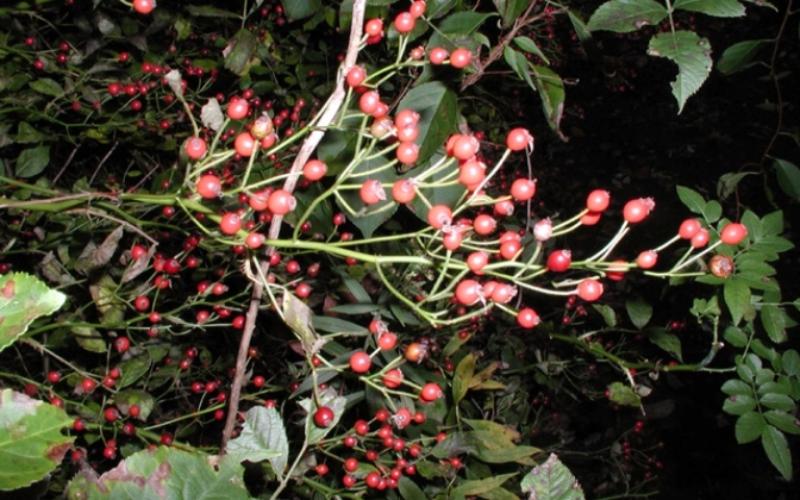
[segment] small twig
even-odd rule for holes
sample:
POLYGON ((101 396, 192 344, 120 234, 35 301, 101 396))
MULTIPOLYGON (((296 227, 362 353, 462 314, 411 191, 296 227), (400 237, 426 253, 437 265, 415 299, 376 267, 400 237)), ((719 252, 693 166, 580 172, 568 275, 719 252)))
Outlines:
POLYGON ((113 221, 138 234, 149 241, 154 245, 158 245, 158 242, 146 233, 136 226, 122 219, 110 215, 102 211, 89 208, 76 208, 68 211, 67 213, 77 213, 95 216, 113 221))
POLYGON ((66 161, 52 181, 52 185, 55 186, 60 178, 71 163, 78 150, 79 150, 82 144, 83 143, 79 143, 72 151, 66 161))
POLYGON ((93 173, 88 183, 91 187, 97 175, 105 163, 120 143, 115 142, 106 154, 101 160, 97 167, 93 173))
MULTIPOLYGON (((344 81, 347 70, 356 63, 363 29, 366 0, 355 0, 353 5, 350 35, 345 59, 339 71, 335 88, 325 105, 316 127, 304 141, 291 167, 290 174, 286 180, 283 189, 289 192, 293 192, 303 167, 317 147, 322 139, 328 126, 333 122, 343 103, 346 95, 344 81)), ((223 433, 220 454, 225 453, 225 448, 233 433, 236 422, 250 344, 255 327, 255 322, 263 295, 263 284, 258 280, 254 285, 237 356, 235 373, 231 388, 229 409, 223 433)), ((268 234, 271 241, 278 238, 283 220, 283 216, 277 216, 272 219, 268 234)), ((266 275, 269 269, 269 260, 262 260, 259 264, 260 268, 259 272, 266 275)), ((274 250, 270 247, 267 251, 267 256, 274 250)), ((291 475, 287 471, 287 478, 291 475)))
POLYGON ((759 162, 759 166, 763 168, 764 161, 770 157, 770 153, 775 144, 783 127, 784 115, 783 111, 784 105, 781 86, 777 76, 776 67, 777 60, 782 39, 788 20, 791 14, 793 0, 789 0, 778 32, 776 36, 773 51, 770 60, 770 72, 769 76, 774 85, 776 97, 777 118, 775 130, 766 147, 759 162))

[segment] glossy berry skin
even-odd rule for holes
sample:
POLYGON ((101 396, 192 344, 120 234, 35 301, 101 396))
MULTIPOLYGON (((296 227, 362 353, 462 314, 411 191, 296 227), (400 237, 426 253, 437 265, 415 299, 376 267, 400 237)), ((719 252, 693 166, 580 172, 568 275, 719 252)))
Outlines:
POLYGON ((597 189, 589 193, 586 202, 586 208, 591 212, 600 213, 605 211, 608 207, 610 203, 610 194, 607 190, 597 189))
POLYGON ((405 165, 410 165, 414 164, 417 160, 419 156, 419 146, 412 142, 401 142, 398 147, 396 151, 396 156, 398 160, 401 163, 405 165))
POLYGON ((108 423, 116 421, 119 417, 119 413, 117 409, 113 407, 110 407, 105 409, 103 413, 104 417, 104 418, 108 423))
POLYGON ((205 174, 198 179, 195 186, 198 194, 205 199, 215 199, 220 196, 222 189, 220 178, 215 175, 211 174, 205 174))
POLYGON ((547 268, 553 272, 564 272, 569 269, 571 262, 571 252, 568 250, 556 250, 549 254, 547 261, 547 268))
POLYGON ((521 242, 517 240, 510 240, 501 243, 499 251, 501 257, 506 260, 512 260, 516 258, 522 248, 521 242))
POLYGON ((150 306, 150 299, 146 296, 137 296, 134 300, 134 308, 139 312, 143 312, 148 310, 150 306))
POLYGON ((416 188, 413 182, 408 179, 402 179, 395 181, 392 187, 392 197, 395 202, 403 204, 411 203, 416 196, 416 188))
POLYGON ((365 81, 367 74, 363 67, 359 66, 352 66, 348 71, 346 77, 346 81, 349 86, 354 88, 359 86, 365 81))
POLYGON ((253 153, 256 147, 256 142, 252 135, 248 132, 243 132, 238 134, 236 138, 234 143, 234 147, 236 151, 240 156, 245 157, 250 157, 253 153))
POLYGON ((393 389, 399 387, 402 383, 404 379, 403 372, 399 368, 395 368, 386 372, 382 378, 383 385, 388 388, 393 389))
POLYGON ((648 251, 644 251, 640 253, 636 260, 638 266, 643 269, 650 269, 655 266, 657 262, 658 256, 657 252, 650 250, 648 251))
POLYGON ((363 203, 368 206, 376 204, 382 201, 386 200, 386 193, 380 181, 376 179, 368 179, 363 182, 359 192, 360 197, 363 203))
POLYGON ((730 245, 738 245, 747 237, 748 233, 747 227, 739 223, 728 223, 722 230, 720 236, 722 243, 730 245))
POLYGON ((683 221, 679 227, 678 234, 680 238, 690 240, 701 230, 702 226, 699 220, 694 218, 690 218, 683 221))
POLYGON ((359 351, 354 353, 350 356, 349 363, 351 370, 355 373, 367 373, 371 366, 371 359, 367 352, 359 351))
POLYGON ((220 229, 223 234, 230 235, 236 234, 242 227, 242 223, 241 219, 237 213, 232 212, 228 212, 223 215, 220 221, 220 229))
POLYGON ((135 11, 140 14, 145 15, 149 14, 155 9, 156 5, 155 0, 134 0, 132 4, 135 11))
POLYGON ((476 280, 466 279, 460 282, 456 287, 455 294, 456 300, 461 304, 467 306, 473 305, 480 301, 482 297, 481 291, 482 287, 476 280))
POLYGON ((577 293, 580 298, 588 302, 592 302, 598 300, 602 295, 604 290, 601 282, 595 279, 585 279, 580 282, 577 289, 577 293))
POLYGON ((411 32, 414 28, 416 23, 416 19, 408 12, 402 12, 397 15, 394 21, 394 26, 398 33, 405 34, 411 32))
POLYGON ((696 249, 701 248, 707 245, 710 239, 710 235, 707 229, 702 228, 691 238, 690 242, 691 246, 696 249))
POLYGON ((506 139, 506 147, 512 151, 522 151, 534 144, 534 138, 526 128, 515 128, 508 133, 506 139))
POLYGON ((519 310, 516 317, 517 323, 519 326, 525 329, 532 329, 537 326, 540 322, 540 318, 534 309, 528 307, 519 310))
POLYGON ((327 171, 327 166, 324 162, 314 159, 316 160, 310 160, 304 165, 303 172, 304 177, 310 181, 317 181, 321 179, 326 175, 327 171))
POLYGON ((239 97, 233 97, 229 102, 227 109, 227 113, 228 117, 232 120, 239 120, 243 119, 248 116, 249 110, 249 104, 247 100, 239 97))
POLYGON ((489 257, 487 253, 482 251, 477 251, 469 254, 466 261, 467 265, 472 272, 477 275, 483 274, 483 269, 488 263, 489 257))
POLYGON ((331 426, 333 422, 335 416, 333 410, 326 406, 318 408, 314 415, 313 419, 316 426, 322 428, 326 428, 331 426))
POLYGON ((471 63, 472 59, 472 53, 468 49, 464 48, 456 48, 450 55, 450 62, 451 66, 458 69, 462 69, 466 67, 471 63))
POLYGON ((426 383, 422 388, 419 395, 420 399, 425 402, 431 402, 442 397, 444 395, 442 389, 438 384, 434 383, 426 383))
POLYGON ((525 178, 520 178, 515 180, 512 184, 510 194, 517 201, 527 201, 533 198, 536 192, 536 182, 533 180, 525 178))
POLYGON ((297 203, 296 200, 292 194, 282 189, 278 189, 271 193, 268 199, 268 207, 271 212, 276 215, 285 215, 295 209, 297 203))
POLYGON ((443 63, 449 56, 449 52, 445 49, 441 47, 436 47, 430 50, 429 57, 431 64, 435 65, 439 65, 443 63))
POLYGON ((475 160, 471 160, 462 164, 459 168, 459 182, 472 191, 482 182, 485 178, 486 165, 483 163, 475 160))
POLYGON ((184 143, 184 150, 186 154, 189 159, 195 161, 200 159, 206 154, 207 150, 207 146, 206 141, 201 138, 197 137, 189 137, 184 143))
POLYGON ((409 13, 415 18, 421 17, 424 13, 426 9, 426 2, 423 0, 416 0, 411 3, 409 10, 409 13))
POLYGON ((638 198, 640 199, 629 200, 625 205, 623 209, 624 220, 631 224, 638 223, 644 220, 649 215, 655 204, 651 198, 638 198))
POLYGON ((380 97, 377 92, 373 91, 368 91, 361 95, 359 99, 359 108, 362 112, 366 114, 371 115, 377 110, 380 103, 380 97))
POLYGON ((479 214, 473 222, 473 226, 476 233, 484 236, 492 234, 495 230, 497 226, 497 222, 492 216, 485 214, 479 214))
MULTIPOLYGON (((418 139, 419 135, 419 127, 415 125, 404 127, 402 128, 398 128, 396 132, 396 136, 401 143, 412 143, 418 139)), ((398 157, 400 156, 398 153, 398 157)))
POLYGON ((447 205, 434 205, 428 212, 427 219, 429 224, 436 229, 440 229, 446 225, 451 223, 452 219, 452 211, 447 205))
POLYGON ((383 32, 383 20, 376 18, 374 19, 370 19, 365 25, 365 32, 368 36, 373 37, 377 37, 382 36, 383 32))

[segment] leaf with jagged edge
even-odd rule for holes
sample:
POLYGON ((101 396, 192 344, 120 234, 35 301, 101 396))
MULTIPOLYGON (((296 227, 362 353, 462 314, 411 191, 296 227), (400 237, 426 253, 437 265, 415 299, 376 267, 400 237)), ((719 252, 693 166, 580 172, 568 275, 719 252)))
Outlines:
POLYGON ((530 494, 529 498, 540 500, 583 500, 585 496, 579 483, 572 473, 558 458, 556 454, 551 454, 544 463, 536 467, 523 478, 520 487, 523 492, 530 494))
POLYGON ((688 98, 698 91, 709 75, 712 67, 711 48, 708 39, 699 37, 696 33, 689 31, 678 31, 657 34, 651 39, 648 49, 648 55, 666 58, 678 64, 678 74, 676 79, 672 82, 671 86, 679 107, 678 114, 681 113, 688 98))
POLYGON ((24 273, 14 272, 0 276, 0 351, 4 350, 25 333, 32 322, 40 317, 52 314, 64 305, 66 297, 63 293, 49 288, 46 284, 34 276, 24 273))
POLYGON ((623 33, 635 31, 647 25, 656 25, 668 16, 668 11, 662 4, 653 0, 611 0, 599 6, 589 19, 587 26, 590 31, 611 31, 619 33, 623 33))
POLYGON ((246 413, 243 427, 239 436, 228 443, 227 454, 235 457, 240 461, 260 462, 264 460, 268 460, 277 476, 281 479, 288 463, 289 453, 289 445, 282 419, 278 411, 273 408, 253 407, 246 413))

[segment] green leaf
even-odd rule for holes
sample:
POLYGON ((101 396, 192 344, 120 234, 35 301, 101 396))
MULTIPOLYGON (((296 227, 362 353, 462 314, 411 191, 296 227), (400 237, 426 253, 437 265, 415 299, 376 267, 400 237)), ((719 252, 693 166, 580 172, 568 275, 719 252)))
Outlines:
POLYGON ((454 403, 457 404, 462 400, 468 391, 470 383, 474 375, 476 360, 474 354, 469 353, 461 360, 457 366, 453 377, 452 388, 454 403))
POLYGON ((98 477, 90 468, 83 468, 67 486, 66 498, 83 498, 89 500, 120 499, 154 500, 159 499, 214 499, 249 500, 250 496, 245 488, 243 479, 244 469, 235 459, 228 457, 213 461, 217 466, 213 466, 209 455, 183 451, 176 448, 163 446, 153 450, 144 450, 129 456, 115 467, 98 477))
POLYGON ((725 49, 717 63, 717 68, 723 75, 730 75, 745 69, 750 66, 761 47, 765 44, 772 42, 769 40, 762 39, 758 40, 745 40, 734 44, 725 49))
POLYGON ((581 17, 576 14, 572 9, 567 9, 568 16, 576 35, 581 42, 585 42, 591 39, 591 33, 588 27, 581 17))
POLYGON ((468 480, 460 482, 458 486, 452 490, 450 498, 457 499, 462 499, 466 496, 472 496, 490 492, 498 488, 509 479, 517 475, 517 473, 511 473, 507 474, 501 474, 484 479, 476 480, 468 480))
POLYGON ((767 426, 764 430, 761 436, 761 440, 764 451, 771 462, 781 474, 785 480, 790 481, 792 478, 792 459, 790 450, 785 435, 775 427, 767 426))
POLYGON ((784 432, 796 435, 800 435, 800 426, 796 417, 783 411, 771 410, 764 413, 766 420, 771 424, 784 432))
POLYGON ((776 170, 778 182, 779 185, 786 195, 791 197, 796 200, 800 200, 800 169, 794 164, 786 160, 780 159, 776 159, 774 163, 774 167, 776 170))
POLYGON ((405 500, 425 500, 428 498, 419 486, 407 476, 402 476, 398 482, 398 489, 401 497, 405 500))
POLYGON ((566 97, 563 80, 560 76, 548 67, 530 64, 534 78, 534 83, 539 95, 545 116, 551 129, 557 133, 562 140, 567 140, 560 129, 560 124, 563 117, 565 98, 566 97))
POLYGON ((42 78, 29 83, 29 86, 35 91, 42 94, 54 97, 59 97, 64 94, 64 90, 60 84, 54 80, 49 78, 42 78))
POLYGON ((54 406, 31 398, 24 394, 4 388, 0 393, 0 472, 0 490, 5 491, 19 489, 40 480, 60 465, 74 438, 63 435, 61 431, 71 425, 73 420, 62 410, 54 406))
POLYGON ((209 5, 187 5, 186 8, 190 15, 198 17, 226 18, 235 19, 241 19, 241 14, 209 5))
MULTIPOLYGON (((346 210, 342 201, 355 211, 355 215, 350 214, 350 220, 361 232, 364 237, 369 238, 384 223, 392 217, 397 210, 398 206, 391 198, 391 194, 387 193, 387 199, 376 204, 368 206, 364 204, 360 197, 358 190, 346 190, 341 195, 342 200, 337 198, 337 202, 342 209, 346 210)), ((353 173, 365 172, 386 164, 388 160, 382 156, 362 162, 353 169, 353 173)), ((392 184, 398 177, 393 168, 389 168, 369 175, 369 179, 378 180, 385 184, 392 184)), ((390 186, 384 189, 391 190, 390 186)))
MULTIPOLYGON (((471 34, 481 26, 490 17, 497 16, 493 13, 469 11, 457 12, 447 17, 440 22, 437 28, 439 33, 450 35, 467 35, 471 34)), ((436 39, 432 38, 431 42, 434 43, 436 39)))
POLYGON ((725 282, 723 292, 725 302, 730 312, 734 326, 740 322, 746 311, 750 307, 751 295, 750 288, 744 282, 733 279, 725 282))
MULTIPOLYGON (((127 387, 135 383, 148 373, 151 367, 152 361, 150 354, 144 352, 144 354, 127 359, 120 364, 120 369, 122 374, 118 382, 118 387, 123 388, 127 387)), ((105 348, 100 352, 105 352, 105 348)))
POLYGON ((703 215, 706 220, 710 223, 714 223, 721 217, 722 213, 722 207, 719 202, 715 200, 711 200, 705 203, 703 210, 703 215))
POLYGON ((415 87, 408 92, 398 105, 398 110, 411 109, 420 114, 419 129, 419 136, 416 142, 420 145, 418 164, 422 164, 432 157, 449 135, 457 130, 458 114, 456 94, 440 81, 433 81, 415 87))
POLYGON ((673 9, 678 10, 683 10, 702 13, 710 16, 721 17, 740 17, 745 15, 745 7, 736 0, 676 0, 673 4, 673 9))
POLYGON ((32 322, 41 317, 50 315, 62 307, 66 299, 65 295, 58 291, 50 289, 46 284, 34 276, 26 273, 15 272, 0 275, 0 351, 4 350, 25 333, 32 322))
POLYGON ((155 400, 152 395, 145 391, 141 390, 125 390, 117 393, 114 398, 114 403, 123 414, 127 415, 130 407, 137 404, 140 412, 136 418, 141 421, 146 421, 153 410, 155 406, 155 400))
POLYGON ((800 378, 800 355, 796 350, 792 349, 784 352, 782 356, 782 366, 783 370, 786 374, 800 378))
POLYGON ((757 175, 760 173, 748 171, 749 172, 731 172, 721 175, 717 184, 717 196, 722 200, 727 199, 730 195, 734 193, 739 183, 748 175, 757 175))
POLYGON ((620 382, 612 382, 607 388, 609 396, 609 400, 617 404, 625 406, 639 407, 641 404, 641 397, 629 386, 620 382))
POLYGON ((107 350, 107 344, 103 337, 97 329, 85 326, 74 326, 70 328, 70 332, 80 347, 87 351, 97 353, 105 353, 107 350))
POLYGON ((682 361, 682 346, 680 338, 677 335, 668 333, 662 328, 655 328, 653 329, 648 329, 647 334, 648 340, 665 351, 671 354, 680 361, 682 361))
POLYGON ((15 142, 28 144, 31 143, 38 143, 44 140, 44 136, 36 129, 24 120, 17 125, 17 134, 15 138, 15 142))
POLYGON ((760 404, 770 409, 786 411, 793 411, 795 406, 794 402, 790 397, 783 394, 770 393, 760 397, 760 404))
POLYGON ((588 22, 588 28, 592 31, 611 31, 621 33, 635 31, 647 25, 656 25, 668 16, 666 8, 661 4, 653 0, 612 0, 603 4, 593 13, 588 22))
POLYGON ((255 463, 268 459, 277 477, 282 478, 288 462, 289 454, 289 444, 281 416, 276 409, 257 406, 247 411, 243 427, 239 436, 228 443, 227 453, 239 461, 247 461, 255 463))
POLYGON ((766 305, 761 307, 760 317, 762 325, 770 339, 776 343, 781 343, 787 341, 786 324, 786 317, 784 311, 777 306, 771 305, 766 305))
POLYGON ((535 55, 547 64, 549 65, 550 63, 549 59, 545 55, 538 46, 535 41, 530 38, 526 36, 517 36, 513 40, 516 45, 521 49, 527 52, 535 55))
POLYGON ((581 500, 585 498, 582 488, 573 474, 558 458, 556 454, 550 454, 546 462, 536 467, 523 478, 520 485, 522 492, 529 494, 529 498, 540 500, 581 500))
POLYGON ((245 75, 249 70, 251 59, 255 54, 258 43, 256 36, 250 31, 246 29, 240 29, 233 38, 231 42, 232 46, 224 57, 225 61, 225 68, 240 76, 245 75))
POLYGON ((44 145, 23 150, 18 157, 15 169, 17 177, 28 178, 33 177, 41 173, 49 163, 50 159, 50 146, 44 145))
POLYGON ((528 62, 524 55, 518 51, 507 45, 504 49, 503 52, 505 62, 512 68, 520 79, 526 81, 531 88, 538 91, 536 86, 528 70, 528 62))
POLYGON ((760 437, 767 424, 761 414, 751 411, 739 417, 736 422, 735 429, 735 434, 737 442, 740 444, 748 443, 754 441, 760 437))
POLYGON ((722 385, 721 390, 724 393, 728 395, 745 395, 749 396, 752 395, 752 389, 750 385, 741 380, 737 379, 729 379, 722 385))
POLYGON ((631 321, 638 329, 642 329, 647 325, 651 318, 653 313, 653 309, 651 305, 640 297, 627 300, 625 304, 628 315, 631 321))
POLYGON ((617 325, 617 320, 616 313, 613 308, 607 305, 603 304, 593 304, 592 307, 598 314, 600 314, 607 326, 612 328, 617 325))
POLYGON ((314 415, 318 408, 316 402, 311 398, 307 398, 302 400, 298 403, 307 413, 305 428, 307 439, 309 444, 315 444, 321 441, 329 432, 335 428, 343 414, 347 403, 347 398, 338 395, 334 389, 328 387, 319 394, 319 401, 321 406, 327 406, 333 411, 334 415, 331 425, 326 428, 317 427, 314 422, 314 415))
POLYGON ((321 0, 282 0, 281 2, 284 7, 287 16, 290 21, 300 20, 311 16, 318 12, 321 8, 321 0))
POLYGON ((706 202, 702 195, 693 189, 683 186, 677 185, 676 190, 677 194, 682 203, 692 212, 697 214, 702 215, 706 202))
POLYGON ((497 9, 502 11, 503 19, 503 25, 507 27, 511 26, 520 16, 530 4, 530 0, 505 0, 505 9, 497 9))
POLYGON ((296 297, 293 293, 286 291, 283 296, 283 315, 285 323, 287 324, 301 343, 306 353, 310 355, 315 354, 321 346, 321 340, 314 330, 312 321, 313 313, 309 306, 296 297))
POLYGON ((712 67, 711 48, 708 40, 700 37, 695 33, 690 31, 676 31, 674 34, 670 32, 656 34, 651 40, 648 49, 648 54, 657 57, 663 57, 669 59, 678 65, 678 76, 671 84, 673 93, 679 105, 678 114, 682 111, 687 100, 692 95, 697 92, 709 75, 712 67))
POLYGON ((367 329, 363 326, 332 316, 314 316, 312 322, 315 329, 323 332, 334 333, 366 333, 367 329))
POLYGON ((727 413, 734 415, 742 415, 755 409, 756 405, 756 401, 753 397, 746 395, 732 395, 724 400, 722 409, 727 413))
POLYGON ((723 338, 729 343, 733 346, 738 348, 742 348, 748 343, 748 338, 746 334, 740 329, 732 326, 728 326, 725 330, 723 334, 723 338))

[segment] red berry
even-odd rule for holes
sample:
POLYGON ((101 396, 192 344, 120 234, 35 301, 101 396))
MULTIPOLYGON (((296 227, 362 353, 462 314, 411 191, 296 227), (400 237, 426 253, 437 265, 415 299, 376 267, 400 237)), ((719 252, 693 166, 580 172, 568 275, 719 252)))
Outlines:
POLYGON ((326 428, 332 425, 335 416, 333 410, 326 406, 318 408, 313 417, 316 426, 322 428, 326 428))
POLYGON ((462 69, 466 67, 471 63, 472 59, 472 53, 468 49, 464 48, 456 48, 450 55, 450 62, 451 66, 458 69, 462 69))
POLYGON ((624 219, 631 224, 640 222, 644 220, 654 208, 655 204, 652 198, 639 198, 627 202, 624 207, 623 212, 624 219))
POLYGON ((486 236, 492 234, 495 230, 497 226, 497 222, 492 216, 485 214, 479 214, 473 222, 474 229, 477 234, 486 236))
POLYGON ((134 306, 137 311, 142 312, 147 311, 150 306, 150 299, 146 296, 137 296, 134 300, 134 306))
POLYGON ((119 417, 119 413, 117 409, 113 407, 109 407, 104 410, 104 419, 108 422, 112 422, 116 421, 119 417))
POLYGON ((363 83, 366 78, 367 74, 363 67, 359 66, 353 66, 348 70, 346 78, 347 83, 349 86, 354 88, 359 86, 363 83))
POLYGON ((326 175, 327 171, 327 167, 325 163, 319 160, 314 159, 309 161, 304 165, 303 172, 304 177, 310 181, 317 181, 321 179, 326 175))
POLYGON ((383 350, 390 350, 395 348, 397 343, 397 335, 391 332, 386 331, 381 334, 378 338, 378 346, 383 350))
POLYGON ((414 164, 417 160, 419 156, 419 146, 412 142, 401 142, 398 147, 396 151, 396 155, 399 162, 405 165, 409 165, 414 164))
POLYGON ((679 228, 678 234, 682 239, 686 239, 690 240, 701 230, 702 226, 699 220, 694 218, 684 219, 679 228))
POLYGON ((352 371, 356 373, 364 373, 368 372, 371 366, 371 359, 369 355, 365 352, 361 351, 357 351, 350 356, 349 360, 349 364, 352 371))
POLYGON ((129 337, 118 337, 114 342, 114 346, 118 353, 123 353, 127 351, 130 347, 131 343, 129 337))
POLYGON ((320 464, 316 465, 314 469, 317 475, 322 476, 323 476, 327 475, 329 471, 329 467, 328 465, 323 463, 324 464, 320 464))
POLYGON ((363 182, 359 192, 362 202, 366 205, 373 205, 385 200, 386 200, 386 193, 380 181, 376 179, 368 179, 363 182))
POLYGON ((428 212, 427 219, 430 225, 436 229, 440 229, 444 226, 450 224, 452 220, 452 212, 450 208, 445 205, 434 205, 428 212))
POLYGON ((374 18, 376 19, 370 19, 365 25, 365 32, 368 36, 373 37, 379 37, 383 35, 383 21, 380 19, 374 18))
POLYGON ((233 97, 229 102, 227 108, 227 114, 230 119, 235 120, 240 120, 244 118, 248 115, 249 111, 249 104, 247 100, 239 97, 233 97))
POLYGON ((205 199, 214 199, 218 198, 222 190, 220 178, 215 175, 211 174, 204 174, 196 181, 196 190, 201 197, 205 199))
POLYGON ((268 200, 268 207, 271 212, 276 215, 285 215, 293 210, 297 204, 296 200, 292 194, 282 189, 278 189, 271 193, 268 200))
POLYGON ((643 269, 649 269, 655 266, 657 262, 658 256, 657 252, 650 250, 648 251, 644 251, 640 253, 636 260, 638 266, 643 269))
POLYGON ((140 14, 146 15, 151 13, 155 9, 156 5, 155 0, 133 0, 132 4, 135 11, 140 14))
POLYGON ((607 190, 597 189, 589 193, 586 202, 586 208, 591 212, 600 213, 605 211, 608 207, 610 203, 610 194, 607 190))
POLYGON ((527 201, 534 197, 536 190, 536 181, 525 178, 520 178, 515 180, 512 184, 510 192, 513 198, 518 201, 527 201))
POLYGON ((707 245, 710 239, 710 235, 707 229, 701 228, 691 239, 691 246, 694 248, 701 248, 707 245))
POLYGON ((506 146, 512 151, 521 151, 533 145, 534 139, 528 130, 523 128, 515 128, 509 132, 506 138, 506 146))
POLYGON ((584 279, 578 284, 577 293, 580 298, 588 302, 595 301, 601 297, 603 293, 603 286, 601 282, 596 279, 584 279))
POLYGON ((188 158, 195 161, 200 159, 206 154, 207 150, 207 145, 205 140, 201 138, 197 137, 191 137, 186 139, 184 143, 184 149, 188 158))
POLYGON ((720 237, 721 241, 725 244, 732 245, 738 245, 747 237, 748 233, 747 227, 739 223, 728 223, 722 230, 720 237))
POLYGON ((516 317, 517 323, 520 327, 527 329, 531 329, 537 326, 540 322, 540 318, 534 309, 527 307, 519 310, 516 317))
POLYGON ((571 262, 571 252, 568 250, 556 250, 549 255, 547 261, 547 266, 550 271, 555 272, 563 272, 569 269, 571 262))
POLYGON ((511 260, 517 257, 522 248, 521 242, 517 240, 510 240, 501 243, 499 252, 502 258, 507 260, 511 260))
POLYGON ((416 188, 414 182, 408 179, 400 179, 393 184, 392 189, 392 197, 396 203, 406 204, 412 202, 416 195, 416 188))
POLYGON ((470 306, 475 304, 481 300, 482 296, 482 288, 479 282, 471 279, 467 279, 460 281, 456 288, 455 293, 456 300, 463 305, 470 306))
POLYGON ((445 49, 441 47, 436 47, 431 49, 429 55, 429 59, 431 64, 438 65, 442 64, 449 56, 449 52, 445 49))
POLYGON ((402 12, 397 15, 394 21, 394 27, 399 33, 404 34, 411 32, 414 28, 416 23, 416 19, 408 12, 402 12))
POLYGON ((386 372, 382 378, 383 385, 388 388, 393 389, 399 387, 402 383, 404 379, 404 374, 399 368, 395 368, 386 372))
POLYGON ((242 222, 240 217, 237 213, 233 212, 228 212, 223 215, 220 221, 220 229, 224 234, 229 235, 234 235, 240 230, 242 226, 242 222))
POLYGON ((482 251, 477 251, 469 254, 466 261, 467 265, 471 271, 477 275, 483 274, 483 269, 488 263, 489 257, 487 253, 482 251))
POLYGON ((361 95, 359 102, 359 108, 362 112, 366 114, 371 115, 377 110, 380 103, 380 98, 377 92, 373 91, 368 91, 361 95))
POLYGON ((442 397, 444 395, 442 389, 438 384, 434 383, 426 383, 422 388, 419 395, 422 400, 426 402, 431 402, 442 397))
POLYGON ((256 142, 253 136, 248 132, 243 132, 238 134, 236 138, 234 143, 234 147, 236 151, 240 156, 245 157, 250 157, 253 153, 256 146, 256 142))

